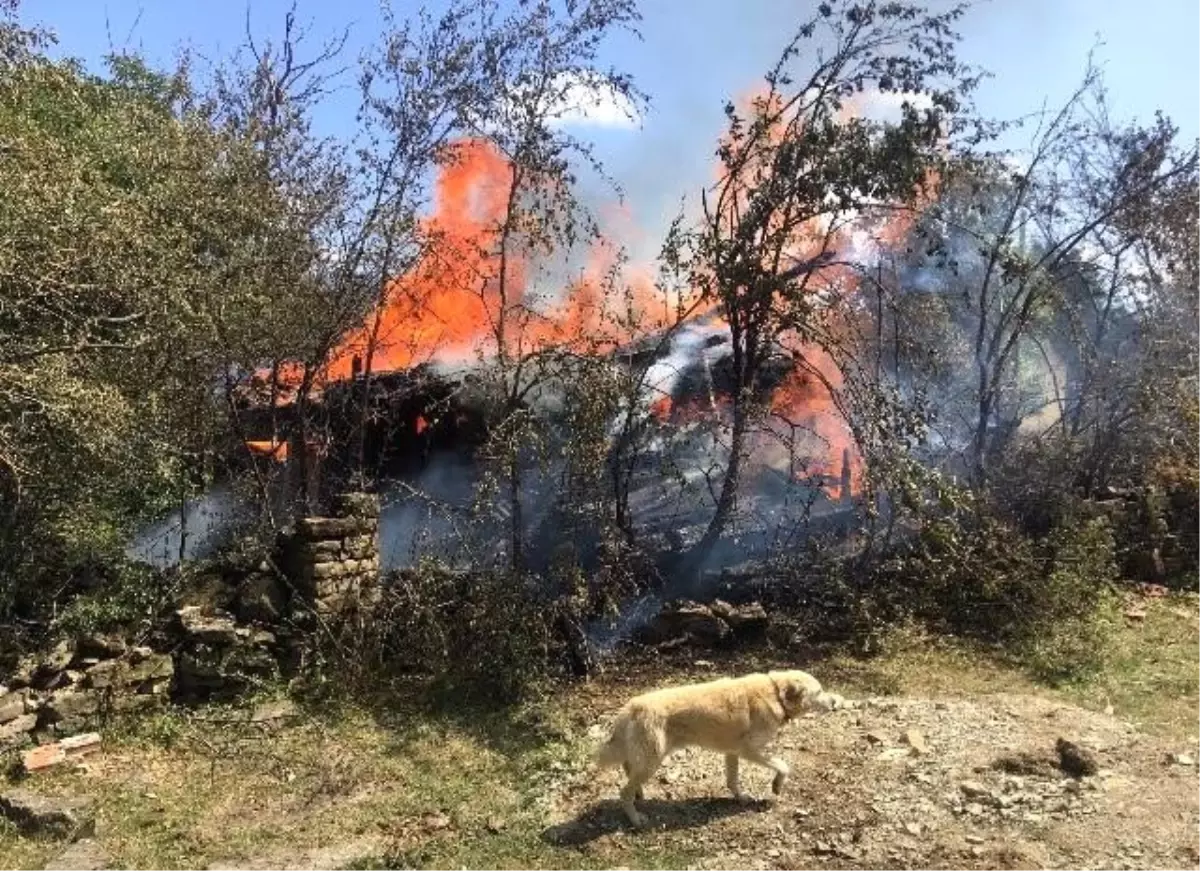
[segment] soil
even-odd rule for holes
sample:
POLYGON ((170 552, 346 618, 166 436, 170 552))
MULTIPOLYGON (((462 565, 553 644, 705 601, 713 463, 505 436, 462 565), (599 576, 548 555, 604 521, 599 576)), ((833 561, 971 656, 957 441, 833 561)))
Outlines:
MULTIPOLYGON (((696 868, 1164 868, 1200 866, 1199 814, 1195 746, 1183 748, 1144 734, 1118 718, 1031 695, 999 694, 978 698, 865 698, 850 709, 805 717, 786 726, 776 744, 778 754, 791 764, 792 775, 779 799, 738 802, 725 793, 722 757, 707 751, 683 750, 667 760, 647 789, 642 808, 653 821, 646 831, 631 830, 614 799, 622 781, 621 771, 583 772, 557 790, 551 805, 554 823, 545 836, 554 843, 620 856, 633 839, 654 840, 665 850, 682 847, 707 854, 696 868), (1097 776, 1075 780, 1051 765, 1060 736, 1093 752, 1100 766, 1097 776), (1025 773, 1011 774, 1014 758, 1025 773), (1182 765, 1171 754, 1185 753, 1182 765)), ((743 765, 743 786, 754 795, 769 796, 770 772, 743 765)), ((598 741, 616 711, 608 709, 593 732, 598 741)))

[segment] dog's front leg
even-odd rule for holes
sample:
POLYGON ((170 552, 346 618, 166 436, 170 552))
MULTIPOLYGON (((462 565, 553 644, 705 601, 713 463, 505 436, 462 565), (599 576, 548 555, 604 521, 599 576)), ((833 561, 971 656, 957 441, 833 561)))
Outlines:
POLYGON ((736 754, 726 754, 725 758, 726 776, 726 781, 728 788, 736 799, 742 799, 743 795, 740 788, 739 775, 739 756, 736 754))
POLYGON ((772 782, 772 791, 774 795, 779 795, 789 775, 790 770, 787 764, 776 757, 767 756, 763 751, 756 749, 751 749, 742 754, 747 760, 763 766, 775 771, 775 776, 772 782))

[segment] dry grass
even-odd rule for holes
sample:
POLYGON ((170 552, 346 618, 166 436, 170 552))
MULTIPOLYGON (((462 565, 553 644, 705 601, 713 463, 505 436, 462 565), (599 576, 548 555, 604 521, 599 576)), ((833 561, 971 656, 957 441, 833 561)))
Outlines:
MULTIPOLYGON (((996 692, 1047 695, 1100 710, 1111 704, 1116 714, 1166 738, 1193 741, 1197 730, 1197 599, 1179 596, 1144 602, 1146 619, 1114 626, 1114 654, 1106 671, 1087 681, 1056 688, 1040 687, 1019 670, 962 645, 909 632, 890 637, 884 655, 866 660, 837 655, 806 662, 767 652, 701 661, 696 657, 617 662, 600 681, 576 687, 551 702, 503 712, 433 709, 427 706, 328 706, 303 711, 299 722, 273 732, 241 722, 232 708, 162 714, 105 734, 105 750, 80 767, 39 776, 32 783, 39 791, 92 795, 98 804, 102 844, 112 867, 611 867, 683 867, 709 849, 690 839, 605 838, 583 849, 557 844, 545 836, 550 817, 546 797, 584 764, 594 717, 634 691, 653 685, 786 664, 809 669, 845 695, 985 696, 996 692)), ((0 868, 43 867, 62 846, 22 837, 0 826, 0 868)))

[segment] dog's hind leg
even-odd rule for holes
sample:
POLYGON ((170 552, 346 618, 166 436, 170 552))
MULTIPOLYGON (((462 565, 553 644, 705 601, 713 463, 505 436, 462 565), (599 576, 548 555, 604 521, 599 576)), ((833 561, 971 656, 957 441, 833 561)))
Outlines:
POLYGON ((762 750, 755 748, 750 748, 742 751, 741 756, 747 760, 771 769, 776 773, 772 783, 772 791, 774 795, 779 795, 788 777, 790 770, 787 764, 776 757, 767 756, 762 750))
POLYGON ((726 754, 725 759, 726 781, 728 788, 736 799, 742 799, 743 795, 740 788, 739 775, 739 758, 737 754, 726 754))
MULTIPOLYGON (((643 786, 639 786, 636 791, 635 798, 638 802, 644 800, 644 790, 643 786)), ((631 768, 628 762, 623 763, 623 769, 627 778, 628 779, 632 779, 631 768)))

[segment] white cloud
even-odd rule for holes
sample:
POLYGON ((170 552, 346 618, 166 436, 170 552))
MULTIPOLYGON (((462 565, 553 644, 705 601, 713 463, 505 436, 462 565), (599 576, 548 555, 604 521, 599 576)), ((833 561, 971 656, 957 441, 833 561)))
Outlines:
POLYGON ((551 111, 555 124, 563 126, 590 126, 620 129, 635 129, 641 124, 641 118, 636 108, 627 98, 604 83, 591 83, 573 75, 565 84, 561 98, 551 111))
POLYGON ((933 105, 929 95, 922 93, 917 94, 869 90, 862 93, 853 95, 845 101, 842 111, 844 115, 852 117, 861 117, 876 121, 887 122, 898 122, 901 117, 901 107, 906 101, 918 109, 927 109, 933 105))

